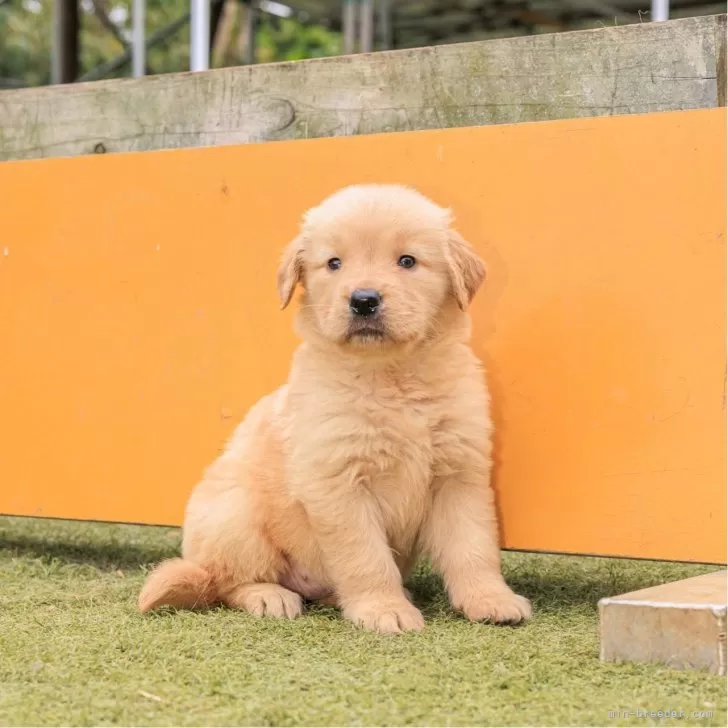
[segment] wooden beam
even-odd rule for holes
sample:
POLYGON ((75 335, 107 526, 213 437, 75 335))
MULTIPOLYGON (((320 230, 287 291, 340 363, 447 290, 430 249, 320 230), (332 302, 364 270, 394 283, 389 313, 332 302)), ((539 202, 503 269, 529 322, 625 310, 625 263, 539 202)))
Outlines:
POLYGON ((0 160, 93 153, 98 144, 113 152, 199 146, 535 121, 714 107, 725 101, 720 97, 725 80, 725 15, 549 35, 541 35, 311 61, 220 69, 198 75, 172 74, 65 88, 47 87, 4 92, 0 104, 0 160))

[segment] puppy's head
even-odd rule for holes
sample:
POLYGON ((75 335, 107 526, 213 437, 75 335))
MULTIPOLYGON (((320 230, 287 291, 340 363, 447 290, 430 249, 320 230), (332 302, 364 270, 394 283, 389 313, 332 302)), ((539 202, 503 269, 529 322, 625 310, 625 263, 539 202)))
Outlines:
POLYGON ((344 188, 306 213, 299 236, 285 249, 278 275, 278 287, 283 307, 289 304, 297 283, 305 289, 299 316, 303 331, 312 331, 330 341, 354 347, 380 347, 411 343, 437 334, 440 315, 445 308, 455 306, 465 310, 485 278, 485 267, 468 243, 452 229, 450 213, 414 190, 395 185, 363 185, 344 188))

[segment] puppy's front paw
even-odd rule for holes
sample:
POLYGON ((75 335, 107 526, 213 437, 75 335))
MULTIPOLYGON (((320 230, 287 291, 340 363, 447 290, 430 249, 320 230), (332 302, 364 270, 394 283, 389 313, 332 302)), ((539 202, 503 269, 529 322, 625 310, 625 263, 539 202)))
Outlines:
POLYGON ((490 589, 483 589, 465 595, 459 603, 453 605, 462 611, 469 620, 476 621, 487 621, 495 623, 518 623, 531 617, 532 611, 530 602, 525 598, 516 594, 505 585, 500 585, 490 589))
POLYGON ((394 634, 406 631, 421 631, 424 626, 424 619, 421 613, 412 603, 405 599, 395 601, 389 600, 366 599, 361 601, 355 601, 346 606, 343 611, 344 616, 358 626, 384 634, 394 634))

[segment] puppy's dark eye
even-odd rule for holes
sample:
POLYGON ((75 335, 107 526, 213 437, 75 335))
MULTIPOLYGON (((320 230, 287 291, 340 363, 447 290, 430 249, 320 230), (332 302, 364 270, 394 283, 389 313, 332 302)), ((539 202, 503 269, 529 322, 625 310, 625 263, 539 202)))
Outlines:
POLYGON ((334 271, 340 268, 342 263, 339 258, 332 258, 327 261, 327 266, 330 270, 334 271))
POLYGON ((401 267, 409 269, 415 266, 417 260, 413 256, 409 255, 402 255, 398 260, 397 264, 401 267))

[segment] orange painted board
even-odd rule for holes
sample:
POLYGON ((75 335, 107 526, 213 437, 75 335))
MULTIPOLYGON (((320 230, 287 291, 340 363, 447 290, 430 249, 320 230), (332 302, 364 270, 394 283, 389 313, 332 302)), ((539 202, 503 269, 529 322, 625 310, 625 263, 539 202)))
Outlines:
POLYGON ((273 281, 281 247, 293 236, 302 212, 342 185, 380 181, 410 184, 456 212, 459 228, 488 261, 490 277, 473 304, 475 350, 488 361, 497 430, 496 484, 505 545, 509 548, 715 562, 726 561, 725 367, 726 363, 726 112, 709 110, 80 158, 0 163, 0 513, 179 525, 189 490, 252 402, 284 381, 295 341, 290 312, 280 313, 273 281))

